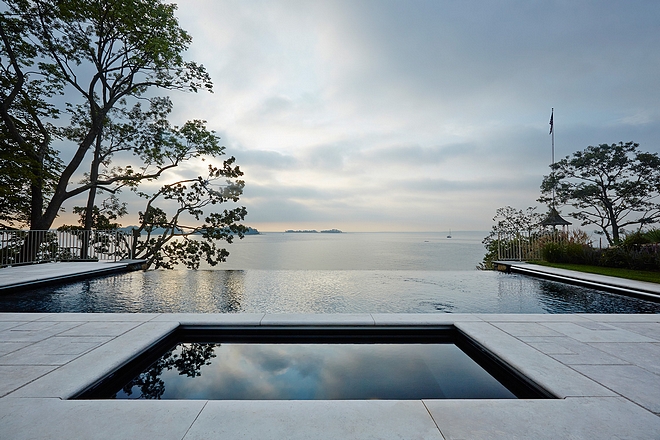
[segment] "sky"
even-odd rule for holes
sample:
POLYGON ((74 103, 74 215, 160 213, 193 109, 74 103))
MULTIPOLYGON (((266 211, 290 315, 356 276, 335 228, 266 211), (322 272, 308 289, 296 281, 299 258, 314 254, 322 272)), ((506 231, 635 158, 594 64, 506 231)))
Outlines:
POLYGON ((558 1, 382 0, 342 1, 178 0, 179 22, 194 38, 186 57, 205 65, 214 82, 214 93, 172 94, 175 121, 205 119, 244 172, 246 185, 241 202, 249 210, 245 223, 262 231, 339 228, 345 231, 412 231, 489 230, 496 208, 509 205, 519 208, 537 205, 540 183, 551 161, 550 114, 554 107, 555 148, 558 159, 594 144, 637 141, 645 151, 660 152, 660 1, 558 1))

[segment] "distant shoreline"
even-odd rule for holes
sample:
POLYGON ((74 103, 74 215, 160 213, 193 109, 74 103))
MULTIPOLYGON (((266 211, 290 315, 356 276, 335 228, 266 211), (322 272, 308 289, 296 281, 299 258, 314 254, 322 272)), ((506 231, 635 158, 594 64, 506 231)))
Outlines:
POLYGON ((342 231, 338 229, 321 230, 320 232, 316 230, 296 230, 288 229, 290 230, 285 230, 285 233, 342 233, 342 231))

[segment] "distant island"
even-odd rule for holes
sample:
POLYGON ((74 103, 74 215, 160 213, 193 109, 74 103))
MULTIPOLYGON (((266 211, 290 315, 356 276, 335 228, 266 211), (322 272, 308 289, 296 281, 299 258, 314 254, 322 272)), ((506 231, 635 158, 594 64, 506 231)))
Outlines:
MULTIPOLYGON (((156 235, 161 235, 171 230, 164 228, 160 227, 156 227, 151 230, 151 234, 156 235)), ((132 234, 133 230, 136 230, 140 227, 136 226, 129 226, 125 227, 118 228, 118 231, 124 232, 128 234, 132 234)), ((242 234, 247 235, 259 235, 261 234, 256 228, 248 227, 247 226, 247 230, 242 234)), ((184 235, 185 231, 177 227, 175 230, 175 235, 184 235)), ((204 231, 197 231, 192 235, 202 235, 204 231)), ((148 233, 147 231, 142 231, 142 236, 148 233)))
MULTIPOLYGON (((315 230, 294 230, 290 229, 285 231, 287 233, 319 233, 319 231, 315 230)), ((338 229, 334 229, 325 230, 321 230, 320 233, 342 233, 342 231, 338 229)))

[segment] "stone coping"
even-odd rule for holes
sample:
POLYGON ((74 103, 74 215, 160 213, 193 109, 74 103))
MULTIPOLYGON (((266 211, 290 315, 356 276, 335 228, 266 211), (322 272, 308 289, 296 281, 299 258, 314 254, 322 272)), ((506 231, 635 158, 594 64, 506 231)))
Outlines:
POLYGON ((98 277, 114 273, 140 269, 146 260, 119 260, 117 261, 83 261, 61 262, 52 262, 37 264, 30 264, 0 268, 0 294, 17 290, 70 282, 82 279, 98 277))
POLYGON ((604 290, 628 296, 636 297, 656 302, 660 302, 660 284, 656 283, 634 280, 610 276, 557 268, 524 262, 508 261, 495 261, 494 264, 507 267, 507 270, 513 272, 525 275, 544 278, 556 281, 604 290))
POLYGON ((0 318, 0 427, 3 439, 44 438, 155 438, 174 439, 241 438, 304 439, 403 438, 410 439, 489 438, 613 438, 660 439, 660 315, 632 315, 362 314, 87 314, 1 313, 0 318), (181 325, 281 326, 390 325, 453 325, 515 369, 560 398, 535 400, 287 401, 162 401, 66 400, 173 331, 181 325))

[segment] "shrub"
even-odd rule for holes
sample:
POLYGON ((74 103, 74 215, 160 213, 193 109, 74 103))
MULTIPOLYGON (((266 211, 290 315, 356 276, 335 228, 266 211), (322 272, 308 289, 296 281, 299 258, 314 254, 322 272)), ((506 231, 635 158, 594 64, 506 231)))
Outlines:
POLYGON ((627 251, 622 247, 618 246, 614 246, 602 250, 600 258, 599 265, 608 267, 621 268, 629 268, 629 255, 627 251))
POLYGON ((592 264, 599 259, 596 254, 596 250, 592 248, 588 236, 584 231, 576 230, 568 234, 561 232, 548 237, 551 241, 544 243, 541 249, 541 254, 543 259, 549 262, 558 263, 583 264, 592 264))
POLYGON ((657 244, 642 244, 638 245, 630 245, 629 247, 619 246, 604 249, 601 253, 599 264, 603 266, 619 268, 625 268, 637 270, 645 270, 656 271, 660 270, 660 246, 657 244))
POLYGON ((630 249, 634 247, 639 245, 651 243, 649 238, 646 233, 640 232, 638 231, 633 233, 627 234, 621 242, 620 246, 626 249, 630 249))
POLYGON ((544 245, 542 249, 542 256, 543 260, 553 263, 559 263, 563 262, 564 254, 563 247, 560 243, 549 242, 544 245))
POLYGON ((553 263, 584 264, 628 269, 660 271, 660 229, 654 229, 649 231, 629 233, 624 238, 619 246, 614 246, 604 249, 594 249, 588 241, 588 236, 582 231, 573 231, 569 234, 561 233, 548 237, 549 241, 542 245, 542 258, 546 261, 553 263))
POLYGON ((644 233, 648 240, 648 243, 660 243, 660 229, 655 228, 657 229, 652 229, 644 233))
POLYGON ((497 260, 498 256, 498 240, 492 240, 487 242, 484 239, 484 242, 487 252, 483 259, 484 260, 475 267, 479 270, 493 270, 494 268, 493 261, 497 260))
POLYGON ((570 242, 562 243, 549 242, 544 245, 542 249, 542 256, 545 261, 557 263, 585 264, 593 261, 592 255, 594 251, 591 247, 583 244, 570 242))

